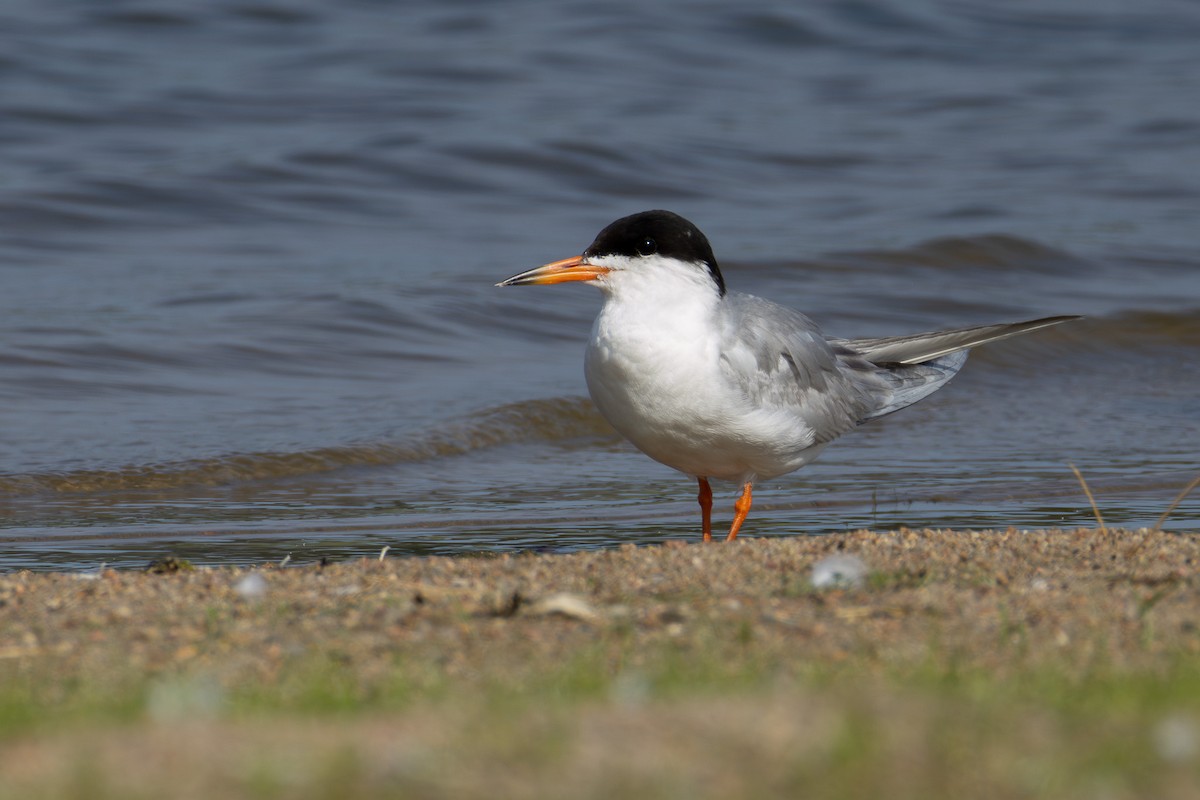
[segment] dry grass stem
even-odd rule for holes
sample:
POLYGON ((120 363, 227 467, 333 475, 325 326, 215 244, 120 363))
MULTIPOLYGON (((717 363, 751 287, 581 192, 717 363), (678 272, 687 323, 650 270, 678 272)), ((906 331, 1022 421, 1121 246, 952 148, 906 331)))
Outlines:
POLYGON ((1159 518, 1152 529, 1156 531, 1161 531, 1163 525, 1169 516, 1179 505, 1200 483, 1200 474, 1198 474, 1181 492, 1159 518))
POLYGON ((1100 533, 1105 533, 1107 529, 1103 518, 1092 493, 1081 472, 1073 463, 1068 463, 1077 478, 1090 504, 1099 527, 1100 533))

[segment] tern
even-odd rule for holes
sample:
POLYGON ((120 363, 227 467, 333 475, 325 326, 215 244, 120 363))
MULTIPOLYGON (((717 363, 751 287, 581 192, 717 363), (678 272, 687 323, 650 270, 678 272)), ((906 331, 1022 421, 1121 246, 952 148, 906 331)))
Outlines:
POLYGON ((514 275, 496 286, 515 286, 583 282, 600 288, 605 300, 594 323, 585 358, 585 378, 594 404, 611 425, 647 456, 698 480, 703 540, 711 541, 712 479, 737 482, 743 487, 726 541, 735 540, 751 508, 753 483, 790 473, 811 462, 833 440, 852 429, 916 403, 945 385, 964 365, 969 348, 1080 318, 1064 316, 884 338, 844 339, 827 337, 807 315, 755 296, 728 291, 708 239, 693 223, 670 211, 652 210, 621 218, 605 227, 583 253, 514 275))

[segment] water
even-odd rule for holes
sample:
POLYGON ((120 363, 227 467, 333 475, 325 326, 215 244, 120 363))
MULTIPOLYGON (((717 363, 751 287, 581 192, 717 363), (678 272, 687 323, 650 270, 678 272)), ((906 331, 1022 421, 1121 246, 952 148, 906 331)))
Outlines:
MULTIPOLYGON (((497 279, 580 250, 614 217, 665 206, 693 219, 711 237, 730 286, 806 310, 836 336, 882 335, 1065 313, 1087 314, 1087 321, 981 350, 946 392, 838 442, 809 468, 761 487, 747 534, 822 533, 855 526, 1033 526, 1090 524, 1092 515, 1067 462, 1084 471, 1110 524, 1151 525, 1200 468, 1200 94, 1200 7, 1190 3, 1108 4, 1079 0, 1016 6, 950 2, 777 4, 573 2, 473 3, 11 2, 0 14, 0 569, 136 566, 168 551, 209 563, 391 554, 566 549, 697 536, 694 484, 622 445, 583 400, 582 348, 600 296, 583 286, 496 290, 497 279)), ((1200 492, 1173 511, 1167 529, 1200 528, 1200 492)), ((733 487, 717 486, 719 523, 730 517, 733 487)))

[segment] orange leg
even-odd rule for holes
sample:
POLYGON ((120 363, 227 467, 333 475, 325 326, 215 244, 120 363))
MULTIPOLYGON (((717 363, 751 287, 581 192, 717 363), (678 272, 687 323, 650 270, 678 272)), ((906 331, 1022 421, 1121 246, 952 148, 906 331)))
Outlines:
POLYGON ((698 477, 699 491, 698 500, 701 506, 702 518, 703 541, 708 542, 712 540, 711 527, 712 491, 710 485, 705 477, 698 477))
POLYGON ((739 499, 735 502, 735 515, 731 529, 727 537, 726 541, 732 541, 737 538, 738 533, 750 510, 752 502, 752 498, 751 494, 752 484, 748 482, 744 485, 742 494, 739 499))

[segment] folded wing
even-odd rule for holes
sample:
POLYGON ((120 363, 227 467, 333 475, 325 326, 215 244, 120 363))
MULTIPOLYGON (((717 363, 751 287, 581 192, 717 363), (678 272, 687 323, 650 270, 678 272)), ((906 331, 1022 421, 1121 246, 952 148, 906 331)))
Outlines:
POLYGON ((1077 316, 1056 316, 1027 321, 901 336, 844 340, 825 337, 814 323, 803 314, 756 297, 732 293, 724 299, 730 308, 722 351, 722 365, 728 379, 738 387, 755 407, 786 409, 813 430, 815 443, 830 440, 858 425, 912 405, 942 387, 962 368, 970 348, 1077 319, 1077 316))
POLYGON ((868 361, 878 369, 877 374, 889 385, 890 390, 877 407, 862 418, 863 422, 889 414, 913 404, 942 387, 962 368, 970 348, 1078 319, 1077 315, 1042 318, 1023 322, 999 324, 902 336, 831 341, 835 346, 849 351, 868 361))
POLYGON ((892 364, 907 365, 920 364, 963 350, 1081 318, 1077 316, 1057 316, 1015 323, 999 324, 903 336, 846 340, 838 340, 843 344, 872 362, 879 365, 892 364))

